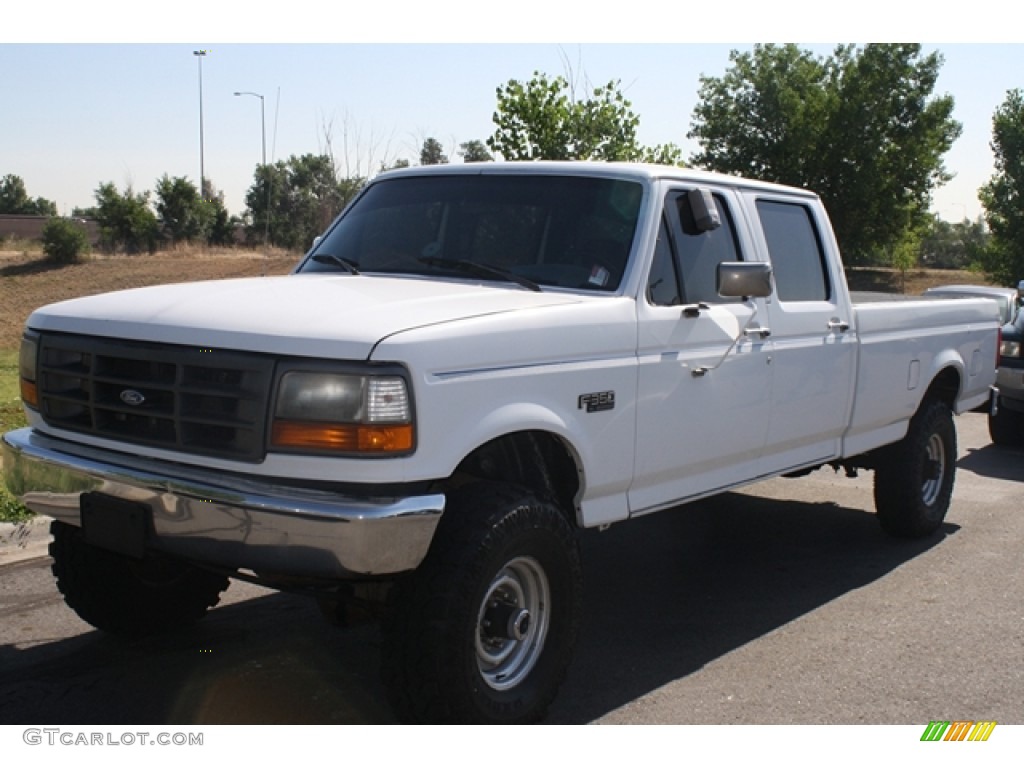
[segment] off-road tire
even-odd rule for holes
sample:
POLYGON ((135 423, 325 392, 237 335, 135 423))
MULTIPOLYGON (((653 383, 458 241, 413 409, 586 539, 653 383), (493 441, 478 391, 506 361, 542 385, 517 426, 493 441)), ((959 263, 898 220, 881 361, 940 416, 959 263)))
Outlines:
POLYGON ((925 537, 939 529, 948 510, 953 490, 957 453, 955 428, 950 407, 940 400, 928 398, 911 420, 906 437, 883 452, 875 472, 874 493, 877 516, 882 528, 893 536, 908 538, 925 537))
POLYGON ((540 721, 564 678, 579 629, 582 611, 582 569, 574 529, 562 511, 553 503, 517 486, 482 482, 452 491, 431 549, 419 569, 395 584, 383 626, 383 680, 396 715, 405 722, 519 724, 540 721))
POLYGON ((991 440, 995 445, 1007 447, 1019 447, 1024 445, 1024 414, 1005 408, 999 401, 997 413, 994 417, 990 411, 988 417, 988 428, 991 440))
POLYGON ((53 539, 48 548, 53 561, 52 571, 66 603, 85 621, 98 629, 116 635, 131 637, 158 633, 190 625, 202 618, 209 608, 217 604, 220 593, 228 587, 229 581, 225 576, 205 571, 175 559, 157 554, 147 554, 142 561, 98 548, 85 541, 81 529, 55 520, 50 526, 53 539))

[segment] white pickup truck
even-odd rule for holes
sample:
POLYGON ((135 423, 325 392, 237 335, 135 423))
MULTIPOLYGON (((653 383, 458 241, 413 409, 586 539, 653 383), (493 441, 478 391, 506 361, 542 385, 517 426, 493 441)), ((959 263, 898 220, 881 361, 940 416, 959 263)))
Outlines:
POLYGON ((405 721, 527 722, 541 719, 567 670, 581 618, 582 570, 574 532, 663 510, 762 479, 822 467, 874 469, 877 518, 889 534, 918 537, 937 531, 950 504, 957 453, 953 415, 985 403, 995 378, 999 325, 994 303, 980 299, 852 302, 828 218, 818 198, 808 191, 675 168, 620 164, 487 164, 412 168, 376 177, 326 231, 291 275, 145 288, 63 302, 35 311, 27 321, 20 362, 21 388, 30 426, 3 437, 5 481, 29 508, 53 517, 53 570, 66 601, 83 619, 111 633, 134 634, 173 627, 201 618, 233 577, 313 592, 349 616, 367 612, 382 619, 384 680, 395 710, 405 721))

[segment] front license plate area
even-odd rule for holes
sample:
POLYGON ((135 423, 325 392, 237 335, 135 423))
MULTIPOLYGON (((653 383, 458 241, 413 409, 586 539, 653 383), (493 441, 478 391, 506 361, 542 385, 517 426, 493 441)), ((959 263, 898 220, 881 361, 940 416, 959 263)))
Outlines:
POLYGON ((83 493, 80 498, 81 519, 83 534, 86 542, 99 548, 115 552, 139 559, 144 555, 146 537, 149 525, 150 510, 148 506, 99 493, 83 493))

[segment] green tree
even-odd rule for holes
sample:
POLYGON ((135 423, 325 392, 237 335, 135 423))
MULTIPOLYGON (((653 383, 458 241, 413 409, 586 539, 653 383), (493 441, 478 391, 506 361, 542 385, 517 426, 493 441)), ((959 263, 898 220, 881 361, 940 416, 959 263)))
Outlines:
POLYGON ((73 221, 66 218, 53 217, 49 220, 42 231, 41 237, 44 252, 49 259, 60 264, 70 264, 79 261, 82 255, 88 252, 89 248, 88 237, 81 227, 73 221))
POLYGON ((128 253, 137 253, 145 250, 152 253, 156 248, 159 232, 159 223, 149 204, 149 192, 135 193, 129 185, 123 193, 119 192, 113 183, 107 182, 100 185, 95 192, 96 205, 95 216, 100 228, 101 245, 108 250, 123 250, 128 253))
POLYGON ((919 263, 926 267, 942 269, 967 269, 979 261, 989 238, 989 234, 981 217, 973 221, 966 218, 959 222, 949 222, 934 215, 923 235, 920 248, 919 263))
POLYGON ((919 44, 876 44, 859 48, 839 45, 830 57, 818 57, 793 45, 757 45, 752 52, 730 54, 730 67, 722 77, 703 76, 689 136, 698 140, 702 149, 690 159, 694 164, 717 171, 739 174, 816 190, 828 208, 836 234, 849 264, 880 263, 901 248, 927 223, 932 190, 949 179, 941 160, 960 133, 961 125, 952 118, 953 98, 932 95, 943 58, 938 53, 922 56, 919 44))
POLYGON ((995 158, 995 173, 987 184, 979 190, 979 197, 985 209, 985 218, 991 233, 991 241, 981 254, 980 263, 986 273, 1006 285, 1015 285, 1024 278, 1024 95, 1019 88, 1008 92, 1004 101, 993 115, 993 136, 991 145, 995 158))
POLYGON ((225 246, 232 246, 236 244, 235 231, 240 222, 238 218, 229 214, 224 203, 223 193, 217 193, 205 202, 209 224, 206 235, 208 245, 225 246))
POLYGON ((494 159, 484 143, 479 140, 473 140, 459 144, 459 154, 465 163, 478 162, 488 162, 494 159))
POLYGON ((17 175, 9 174, 0 179, 0 214, 10 214, 52 216, 57 216, 57 207, 55 203, 39 196, 33 200, 28 195, 23 179, 17 175))
POLYGON ((270 242, 284 248, 305 250, 361 188, 365 180, 359 178, 351 179, 339 177, 334 162, 329 155, 306 154, 256 168, 255 180, 246 196, 247 209, 251 223, 248 229, 250 238, 261 238, 269 223, 270 242))
POLYGON ((634 161, 650 159, 655 156, 681 158, 681 152, 672 145, 648 150, 637 142, 638 117, 621 91, 618 80, 593 89, 588 98, 578 99, 568 81, 560 76, 551 79, 537 71, 528 83, 512 80, 497 89, 497 108, 492 117, 497 129, 487 142, 489 148, 508 160, 579 160, 634 161))
POLYGON ((420 154, 420 165, 432 165, 447 164, 449 160, 443 149, 439 141, 432 137, 428 137, 423 143, 420 154))
POLYGON ((166 173, 157 181, 155 207, 163 235, 172 243, 189 242, 205 239, 212 223, 213 209, 200 195, 197 187, 185 177, 170 177, 166 173))

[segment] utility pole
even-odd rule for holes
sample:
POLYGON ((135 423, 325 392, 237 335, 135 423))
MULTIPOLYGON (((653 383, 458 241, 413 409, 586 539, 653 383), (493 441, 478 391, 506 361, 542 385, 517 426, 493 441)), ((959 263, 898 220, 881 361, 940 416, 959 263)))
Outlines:
POLYGON ((200 197, 205 200, 206 199, 205 178, 204 157, 203 102, 202 79, 202 61, 209 51, 206 50, 194 50, 193 55, 197 57, 198 63, 199 103, 199 124, 200 146, 200 197))

